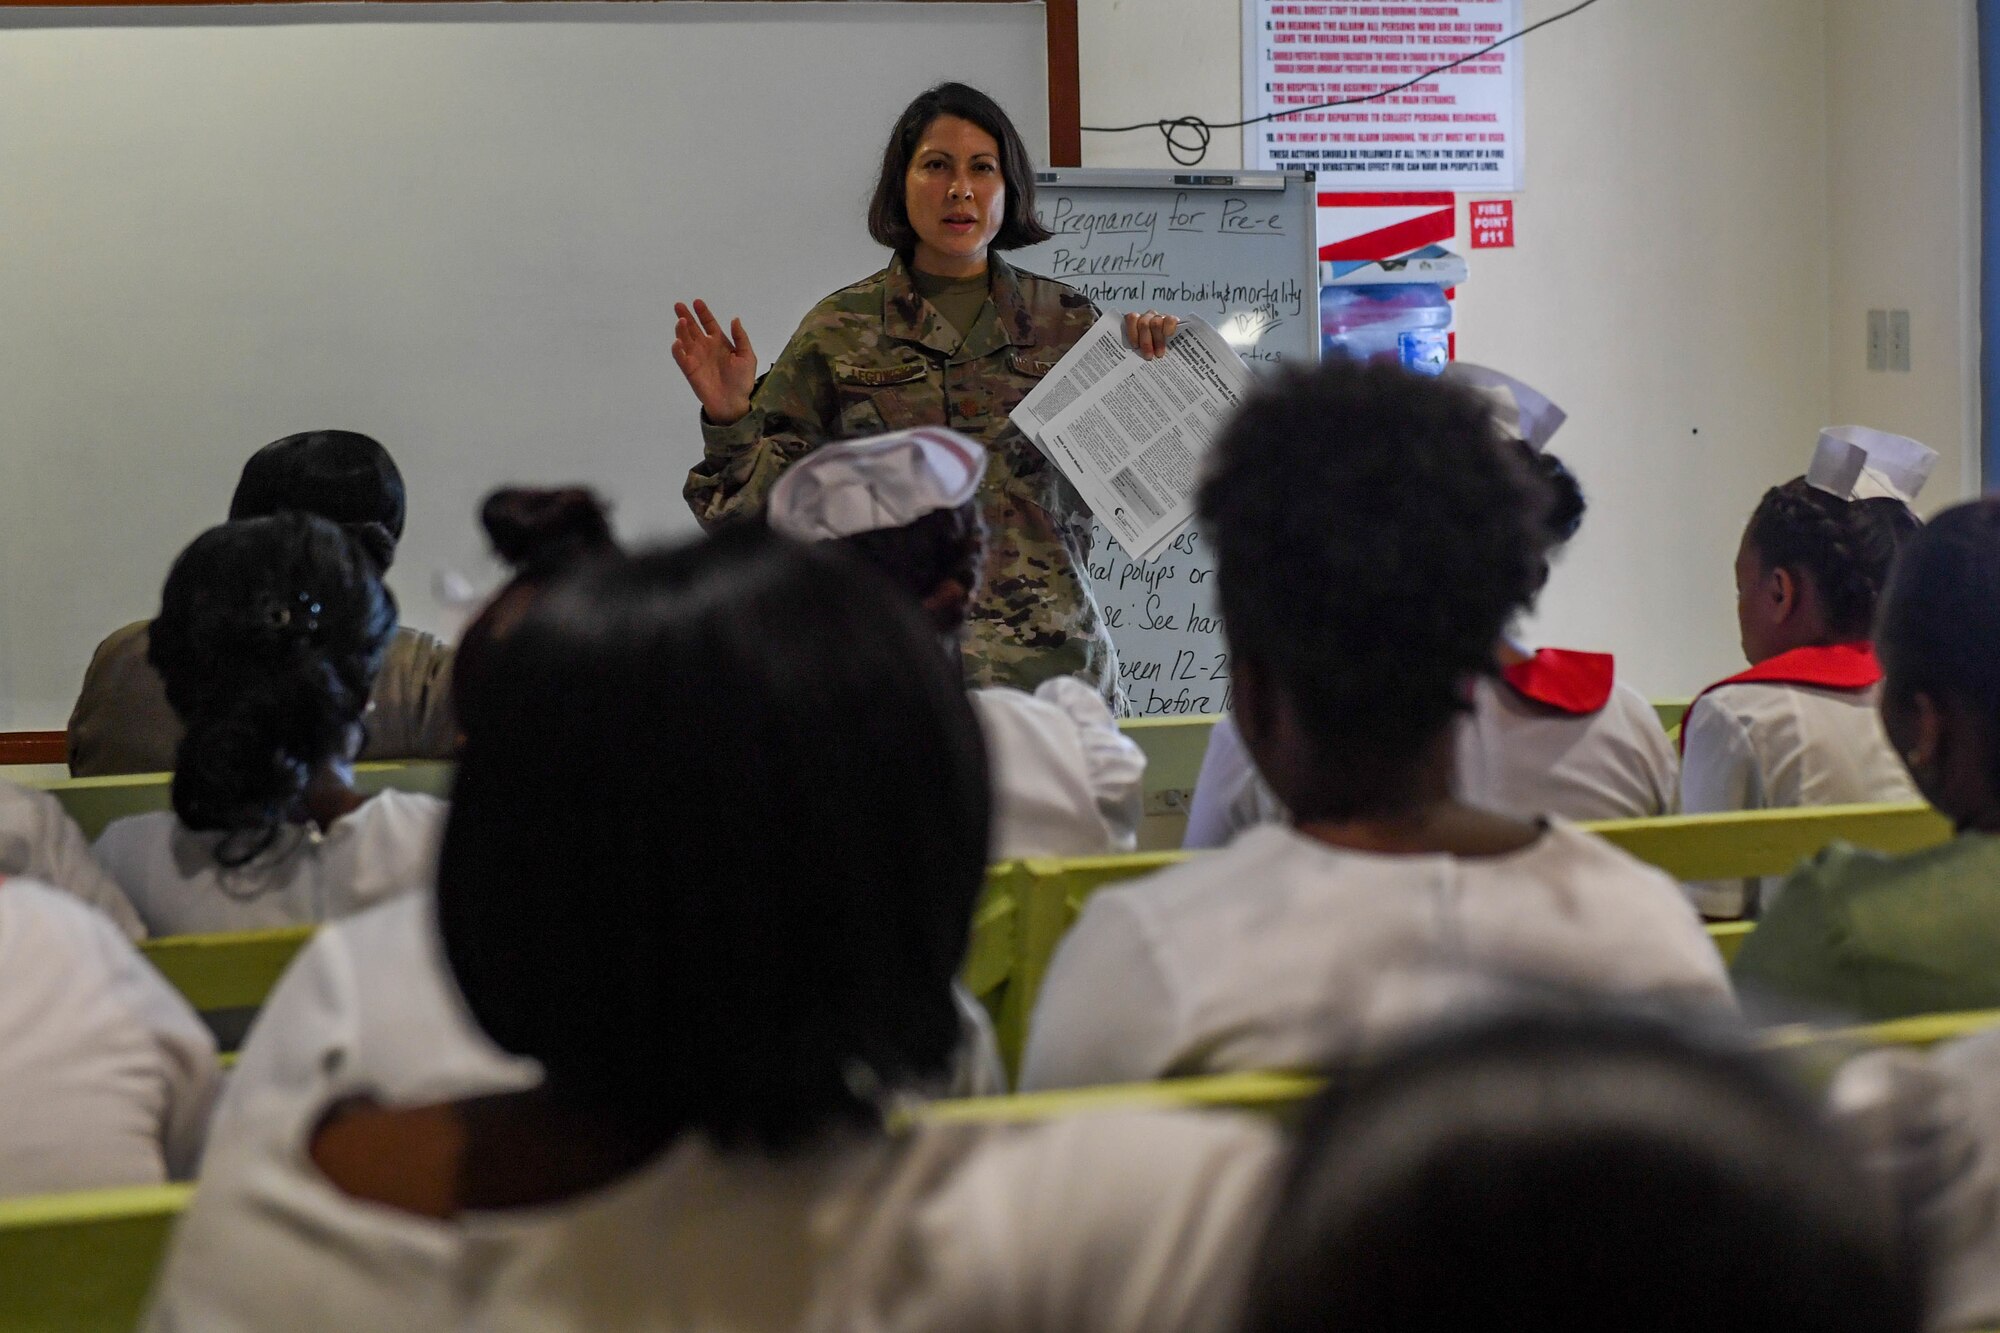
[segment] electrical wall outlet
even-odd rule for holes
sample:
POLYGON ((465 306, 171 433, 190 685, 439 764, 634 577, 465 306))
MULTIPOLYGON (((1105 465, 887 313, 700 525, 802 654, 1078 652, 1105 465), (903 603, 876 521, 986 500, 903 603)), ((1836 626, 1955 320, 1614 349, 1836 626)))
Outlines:
POLYGON ((1874 308, 1866 313, 1866 367, 1871 372, 1887 371, 1889 354, 1889 326, 1888 311, 1874 308))
POLYGON ((1901 309, 1888 311, 1888 369, 1892 372, 1908 373, 1911 369, 1910 311, 1901 309))

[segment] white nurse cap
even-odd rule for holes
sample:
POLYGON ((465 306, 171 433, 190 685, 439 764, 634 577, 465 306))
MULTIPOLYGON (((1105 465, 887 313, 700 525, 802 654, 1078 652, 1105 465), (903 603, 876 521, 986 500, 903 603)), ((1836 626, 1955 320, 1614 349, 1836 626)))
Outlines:
POLYGON ((1529 386, 1498 371, 1466 362, 1452 362, 1443 373, 1443 378, 1473 388, 1492 401, 1496 422, 1509 437, 1524 442, 1538 454, 1566 421, 1566 413, 1546 397, 1529 386))
POLYGON ((975 441, 947 429, 927 427, 869 438, 823 445, 784 471, 772 489, 765 513, 772 529, 804 541, 832 540, 867 532, 904 526, 936 511, 958 509, 975 497, 986 467, 987 451, 975 441))
POLYGON ((1913 504, 1939 460, 1937 452, 1914 440, 1860 426, 1851 425, 1825 429, 1820 435, 1805 479, 1812 487, 1849 500, 1887 497, 1913 504))

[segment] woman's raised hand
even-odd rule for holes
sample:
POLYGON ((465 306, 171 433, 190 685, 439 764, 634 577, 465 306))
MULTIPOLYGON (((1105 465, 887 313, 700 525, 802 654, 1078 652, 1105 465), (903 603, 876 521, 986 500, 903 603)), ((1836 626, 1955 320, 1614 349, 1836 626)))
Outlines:
POLYGON ((1156 359, 1165 354, 1167 343, 1178 331, 1179 323, 1176 317, 1152 311, 1141 314, 1126 314, 1125 319, 1125 330, 1129 342, 1143 359, 1156 359))
POLYGON ((758 359, 739 318, 733 320, 727 333, 704 301, 696 300, 691 307, 677 302, 673 357, 711 422, 724 426, 739 420, 750 411, 758 359))

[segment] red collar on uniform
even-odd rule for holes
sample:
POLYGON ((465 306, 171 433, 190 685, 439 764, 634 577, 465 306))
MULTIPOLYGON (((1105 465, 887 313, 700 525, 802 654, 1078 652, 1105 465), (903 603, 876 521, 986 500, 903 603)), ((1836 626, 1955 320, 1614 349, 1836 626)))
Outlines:
POLYGON ((1860 641, 1841 644, 1798 648, 1768 659, 1708 688, 1743 683, 1767 683, 1801 685, 1833 689, 1858 690, 1869 688, 1882 679, 1883 672, 1870 642, 1860 641))
MULTIPOLYGON (((1883 671, 1870 642, 1858 641, 1833 645, 1803 647, 1779 654, 1709 687, 1698 694, 1689 711, 1708 693, 1725 686, 1746 683, 1762 683, 1807 686, 1830 689, 1856 691, 1870 688, 1882 679, 1883 671)), ((1680 742, 1684 753, 1686 733, 1684 726, 1680 742)))
POLYGON ((1600 711, 1610 700, 1614 684, 1615 662, 1613 655, 1555 649, 1540 649, 1528 660, 1502 668, 1501 678, 1518 693, 1531 700, 1571 715, 1588 715, 1600 711))

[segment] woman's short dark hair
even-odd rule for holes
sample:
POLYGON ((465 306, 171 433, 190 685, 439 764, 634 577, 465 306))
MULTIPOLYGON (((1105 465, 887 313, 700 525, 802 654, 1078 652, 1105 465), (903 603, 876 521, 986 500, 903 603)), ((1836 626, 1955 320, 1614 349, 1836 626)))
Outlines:
POLYGON ((1333 361, 1277 375, 1245 401, 1214 447, 1197 506, 1216 555, 1219 600, 1231 649, 1289 699, 1312 751, 1316 778, 1307 817, 1335 817, 1365 811, 1469 701, 1468 680, 1492 669, 1494 642, 1541 584, 1548 490, 1493 425, 1490 406, 1478 392, 1387 365, 1333 361))
MULTIPOLYGON (((839 543, 874 568, 920 603, 949 581, 956 581, 969 597, 977 593, 987 532, 977 500, 957 509, 935 511, 901 527, 880 529, 844 537, 839 543)), ((963 602, 954 607, 931 612, 932 628, 940 633, 953 633, 965 623, 966 606, 963 602)))
POLYGON ((242 864, 266 849, 292 815, 315 765, 345 755, 352 727, 363 718, 374 681, 398 624, 396 603, 378 576, 388 538, 377 525, 350 530, 316 516, 289 510, 267 517, 227 523, 203 533, 174 561, 149 636, 148 658, 160 673, 168 701, 186 729, 177 752, 171 795, 175 812, 189 829, 225 832, 216 858, 226 865, 242 864))
POLYGON ((1767 491, 1750 518, 1745 537, 1766 570, 1784 569, 1809 579, 1822 602, 1831 632, 1842 639, 1859 640, 1870 637, 1879 598, 1898 548, 1923 525, 1907 504, 1890 496, 1851 500, 1814 488, 1802 476, 1767 491))
POLYGON ((262 517, 290 509, 310 513, 345 526, 378 525, 390 536, 389 557, 404 531, 407 498, 401 473, 384 447, 368 435, 342 430, 323 430, 290 435, 264 446, 245 463, 228 513, 231 520, 262 517))
POLYGON ((1366 1328, 1376 1333, 1468 1327, 1652 1331, 1806 1329, 1860 1333, 1919 1333, 1927 1306, 1921 1249, 1887 1188, 1868 1180, 1848 1145, 1805 1092, 1760 1057, 1637 1016, 1588 1011, 1501 1017, 1419 1042, 1336 1080, 1306 1114, 1253 1277, 1247 1333, 1366 1328))
POLYGON ((907 171, 925 132, 939 116, 951 116, 973 123, 993 138, 1000 149, 1000 164, 1006 192, 1006 214, 990 248, 1002 251, 1032 246, 1052 236, 1036 218, 1034 169, 1027 147, 1006 112, 989 96, 965 84, 947 81, 917 96, 903 111, 889 136, 868 214, 869 235, 881 245, 907 256, 918 240, 907 213, 907 171))
MULTIPOLYGON (((1883 596, 1875 643, 1886 670, 1885 688, 1906 699, 1918 692, 1957 700, 1986 723, 1989 744, 2000 746, 2000 499, 1989 498, 1958 505, 1939 514, 1905 542, 1895 562, 1883 596)), ((2000 785, 2000 755, 1993 755, 1991 780, 2000 785)))
POLYGON ((805 546, 741 524, 693 545, 591 563, 558 580, 536 601, 477 678, 474 708, 494 724, 468 728, 441 857, 439 907, 446 954, 474 1017, 503 1048, 541 1061, 552 1091, 656 1133, 700 1132, 726 1147, 790 1149, 835 1126, 877 1123, 877 1092, 944 1071, 960 1034, 950 987, 963 958, 987 852, 988 793, 982 738, 964 690, 914 608, 879 576, 832 546, 805 546))

